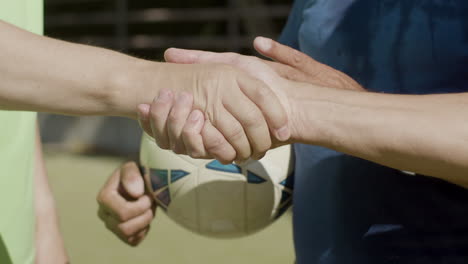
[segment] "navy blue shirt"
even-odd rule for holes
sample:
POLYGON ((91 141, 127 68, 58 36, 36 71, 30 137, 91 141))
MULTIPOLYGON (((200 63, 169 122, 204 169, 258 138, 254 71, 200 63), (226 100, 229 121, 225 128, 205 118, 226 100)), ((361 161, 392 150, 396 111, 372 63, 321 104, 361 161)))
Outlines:
MULTIPOLYGON (((295 148, 296 158, 293 216, 294 235, 297 264, 402 263, 468 263, 468 191, 458 186, 430 177, 405 175, 399 171, 320 147, 296 144, 295 148)), ((367 89, 377 92, 415 94, 462 92, 468 91, 468 0, 297 0, 281 37, 280 41, 304 52, 321 62, 348 74, 367 89)))

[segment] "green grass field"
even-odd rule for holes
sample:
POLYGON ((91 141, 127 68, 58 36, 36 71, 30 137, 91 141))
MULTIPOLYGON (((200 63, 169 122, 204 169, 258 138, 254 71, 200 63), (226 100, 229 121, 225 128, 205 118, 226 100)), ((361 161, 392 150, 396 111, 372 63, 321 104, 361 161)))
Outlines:
POLYGON ((123 160, 110 157, 101 157, 83 156, 60 153, 47 153, 46 158, 50 182, 57 201, 61 225, 66 244, 72 263, 83 264, 107 263, 118 264, 130 263, 175 264, 236 264, 243 263, 292 264, 294 260, 291 226, 291 214, 286 214, 270 227, 256 234, 246 238, 229 240, 219 240, 209 239, 190 233, 170 221, 161 210, 157 213, 150 232, 146 240, 138 248, 132 248, 124 244, 106 229, 97 216, 97 204, 95 198, 99 189, 110 174, 123 160))

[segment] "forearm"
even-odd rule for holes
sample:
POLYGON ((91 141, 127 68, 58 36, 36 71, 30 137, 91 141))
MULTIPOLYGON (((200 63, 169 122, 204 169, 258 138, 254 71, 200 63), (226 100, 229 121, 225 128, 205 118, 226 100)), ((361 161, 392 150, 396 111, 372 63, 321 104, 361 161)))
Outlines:
MULTIPOLYGON (((134 90, 130 80, 139 80, 129 75, 137 75, 140 68, 147 67, 149 62, 104 49, 83 45, 69 43, 40 36, 27 32, 4 22, 0 21, 0 80, 0 109, 40 111, 74 115, 114 115, 134 117, 135 107, 143 92, 147 97, 152 99, 157 93, 159 87, 155 85, 148 87, 139 86, 139 90, 134 90)), ((152 69, 157 71, 160 64, 152 63, 152 69)))
POLYGON ((291 95, 297 107, 295 124, 296 129, 294 137, 296 141, 308 144, 316 144, 402 170, 410 171, 447 180, 468 187, 468 178, 465 173, 468 169, 468 94, 424 95, 395 95, 337 90, 333 89, 320 88, 302 84, 296 84, 296 89, 291 95))
POLYGON ((42 154, 39 132, 37 132, 36 141, 35 164, 34 170, 35 202, 36 228, 36 264, 61 264, 68 263, 68 257, 64 245, 63 239, 59 229, 58 217, 56 211, 55 202, 47 180, 47 175, 42 154))

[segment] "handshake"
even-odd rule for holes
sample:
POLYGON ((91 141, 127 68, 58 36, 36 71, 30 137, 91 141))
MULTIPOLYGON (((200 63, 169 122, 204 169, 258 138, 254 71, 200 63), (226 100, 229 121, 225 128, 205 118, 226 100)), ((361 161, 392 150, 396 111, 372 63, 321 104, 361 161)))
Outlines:
MULTIPOLYGON (((254 57, 244 56, 232 53, 219 53, 174 49, 168 49, 165 54, 166 61, 172 63, 185 64, 196 72, 195 77, 189 76, 188 87, 175 87, 171 89, 163 88, 151 104, 142 104, 138 106, 138 112, 141 125, 146 133, 153 136, 160 147, 164 149, 169 149, 178 154, 185 154, 195 158, 214 158, 225 164, 235 161, 242 162, 250 158, 259 159, 274 145, 279 145, 290 138, 290 118, 292 110, 285 91, 288 82, 270 67, 267 62, 254 57)), ((259 39, 255 42, 257 47, 269 42, 264 39, 259 39)))
MULTIPOLYGON (((339 89, 358 90, 362 89, 356 82, 346 75, 316 61, 300 52, 269 39, 258 37, 254 43, 255 49, 263 55, 272 59, 272 61, 231 53, 216 53, 190 50, 170 49, 165 52, 166 62, 164 76, 153 76, 153 70, 140 70, 144 79, 166 80, 154 100, 138 105, 138 118, 142 127, 146 133, 154 137, 156 142, 161 148, 171 150, 178 154, 185 154, 195 158, 214 158, 225 164, 235 161, 241 162, 250 158, 261 159, 269 149, 283 145, 303 141, 304 133, 318 133, 318 131, 305 131, 302 121, 309 119, 307 111, 301 107, 308 94, 323 89, 339 89)), ((130 162, 115 171, 99 194, 97 199, 100 205, 99 216, 109 229, 128 245, 138 245, 145 237, 155 213, 155 206, 150 196, 145 193, 143 179, 136 163, 130 162)), ((138 98, 134 101, 140 103, 148 98, 138 98)), ((309 134, 307 138, 320 138, 309 134)))
POLYGON ((294 82, 307 82, 317 86, 327 86, 330 79, 337 80, 331 75, 340 73, 319 63, 302 53, 268 39, 259 37, 254 42, 255 50, 277 62, 263 60, 256 57, 239 55, 234 53, 216 53, 190 50, 170 49, 165 52, 165 61, 175 64, 168 65, 178 75, 177 79, 171 81, 167 88, 160 89, 159 94, 151 104, 139 104, 138 109, 139 121, 146 133, 154 137, 158 145, 164 149, 169 149, 178 154, 184 154, 196 158, 214 158, 225 164, 235 161, 240 163, 250 158, 261 159, 269 149, 290 143, 297 137, 300 126, 295 117, 299 113, 293 102, 300 95, 295 89, 294 82))

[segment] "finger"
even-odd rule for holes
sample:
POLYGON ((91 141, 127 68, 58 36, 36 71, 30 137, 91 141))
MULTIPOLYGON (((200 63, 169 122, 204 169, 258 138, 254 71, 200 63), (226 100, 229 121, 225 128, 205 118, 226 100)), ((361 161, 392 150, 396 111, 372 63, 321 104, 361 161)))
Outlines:
POLYGON ((186 124, 183 129, 182 134, 182 139, 184 143, 186 150, 190 157, 195 158, 211 158, 206 151, 201 133, 204 125, 204 117, 202 112, 198 110, 194 110, 189 116, 186 124))
POLYGON ((228 164, 232 162, 236 157, 236 152, 232 146, 228 142, 220 132, 213 126, 209 120, 206 120, 204 126, 202 130, 202 136, 204 145, 208 153, 223 164, 228 164))
POLYGON ((123 242, 127 244, 129 244, 128 239, 130 238, 125 237, 122 233, 120 229, 118 227, 119 222, 115 218, 109 217, 108 216, 104 222, 105 226, 105 227, 115 235, 123 242))
POLYGON ((153 133, 151 128, 150 119, 150 105, 148 104, 141 104, 137 106, 137 109, 138 121, 141 127, 148 135, 152 135, 153 133))
POLYGON ((151 223, 153 219, 153 214, 151 210, 147 210, 142 214, 122 223, 119 223, 117 227, 119 231, 124 237, 128 238, 135 235, 142 230, 148 227, 151 223))
POLYGON ((139 245, 145 238, 149 232, 150 228, 150 226, 142 230, 135 235, 129 238, 127 241, 129 245, 135 247, 139 245))
POLYGON ((254 47, 257 51, 263 55, 272 59, 280 63, 288 65, 296 69, 298 69, 311 74, 317 70, 319 66, 323 68, 323 65, 302 52, 279 43, 271 39, 262 37, 257 37, 254 41, 254 47))
POLYGON ((166 89, 160 90, 160 92, 158 97, 152 102, 150 110, 151 124, 152 135, 153 135, 158 146, 164 149, 169 149, 169 141, 167 127, 167 119, 173 104, 173 98, 174 96, 171 90, 166 89))
POLYGON ((291 67, 291 66, 271 61, 264 61, 268 66, 274 70, 277 74, 286 79, 298 82, 308 82, 312 83, 318 81, 312 77, 312 76, 305 73, 300 70, 291 67))
POLYGON ((253 154, 255 157, 268 150, 271 146, 271 139, 268 125, 262 113, 258 107, 247 98, 244 94, 240 93, 238 98, 231 98, 223 103, 227 111, 233 115, 238 120, 233 120, 225 119, 223 114, 223 121, 226 123, 217 124, 215 125, 236 150, 237 154, 237 161, 242 162, 249 158, 253 154), (239 135, 243 135, 246 134, 248 138, 248 142, 250 145, 249 152, 240 148, 243 148, 243 142, 239 142, 238 148, 231 139, 239 135), (224 127, 218 125, 224 125, 224 127))
POLYGON ((102 188, 98 194, 96 199, 99 205, 99 209, 98 214, 100 218, 104 221, 104 216, 107 214, 112 214, 109 212, 113 210, 108 208, 119 208, 125 201, 118 193, 119 184, 120 184, 121 169, 120 167, 114 171, 102 188))
POLYGON ((268 78, 272 70, 262 64, 267 61, 253 56, 247 56, 229 52, 227 53, 220 53, 196 50, 191 50, 171 48, 165 51, 165 58, 167 62, 191 64, 211 64, 215 63, 226 64, 240 68, 251 74, 253 76, 263 80, 268 78))
POLYGON ((145 186, 143 178, 137 165, 135 162, 128 162, 122 166, 121 173, 121 185, 125 195, 127 195, 133 200, 138 198, 144 195, 145 191, 145 186))
MULTIPOLYGON (((240 88, 247 97, 253 102, 254 102, 261 111, 267 122, 269 127, 273 131, 273 136, 280 141, 287 141, 290 137, 290 132, 287 115, 278 98, 270 88, 263 82, 257 79, 251 77, 245 74, 238 75, 237 82, 240 88)), ((250 119, 251 122, 254 119, 250 119)))
POLYGON ((104 222, 105 223, 108 218, 108 217, 112 216, 110 214, 105 211, 103 207, 100 206, 98 210, 98 218, 104 222))
POLYGON ((190 93, 183 92, 176 96, 175 102, 169 114, 167 127, 169 140, 170 144, 170 148, 177 154, 187 154, 185 148, 184 143, 181 137, 183 128, 187 121, 189 115, 191 111, 193 102, 193 97, 190 93))
POLYGON ((122 232, 118 229, 118 224, 121 223, 117 220, 100 208, 98 212, 98 215, 99 217, 103 222, 106 228, 114 234, 121 240, 125 243, 127 243, 127 239, 123 236, 122 232))
POLYGON ((118 188, 120 179, 120 175, 121 168, 119 167, 113 172, 99 192, 97 198, 97 202, 100 204, 104 201, 108 199, 107 195, 108 196, 114 195, 118 188))
POLYGON ((142 214, 149 209, 151 209, 153 202, 151 197, 147 195, 141 197, 134 201, 128 201, 124 199, 121 195, 117 194, 110 201, 106 201, 102 206, 106 213, 110 214, 114 218, 118 219, 119 221, 124 222, 137 216, 142 214))
MULTIPOLYGON (((249 143, 249 138, 245 132, 251 132, 251 140, 255 141, 257 136, 255 129, 257 125, 253 125, 250 123, 251 115, 254 115, 254 111, 257 110, 257 114, 262 120, 263 118, 260 112, 252 102, 253 110, 251 111, 241 111, 247 108, 251 108, 252 106, 249 107, 249 100, 245 97, 245 104, 242 104, 242 107, 239 107, 239 101, 234 99, 237 104, 237 107, 231 107, 228 109, 220 108, 219 110, 218 117, 213 122, 214 127, 219 131, 234 149, 236 152, 236 160, 243 161, 247 159, 251 156, 251 144, 254 143, 256 147, 258 142, 249 143), (243 124, 249 125, 248 130, 244 130, 243 124), (239 118, 240 117, 245 118, 241 125, 239 118), (238 115, 237 119, 231 114, 238 115), (238 111, 237 112, 233 111, 233 108, 238 111)), ((269 135, 266 122, 264 122, 264 132, 269 135)), ((261 136, 264 137, 265 133, 261 136)))

